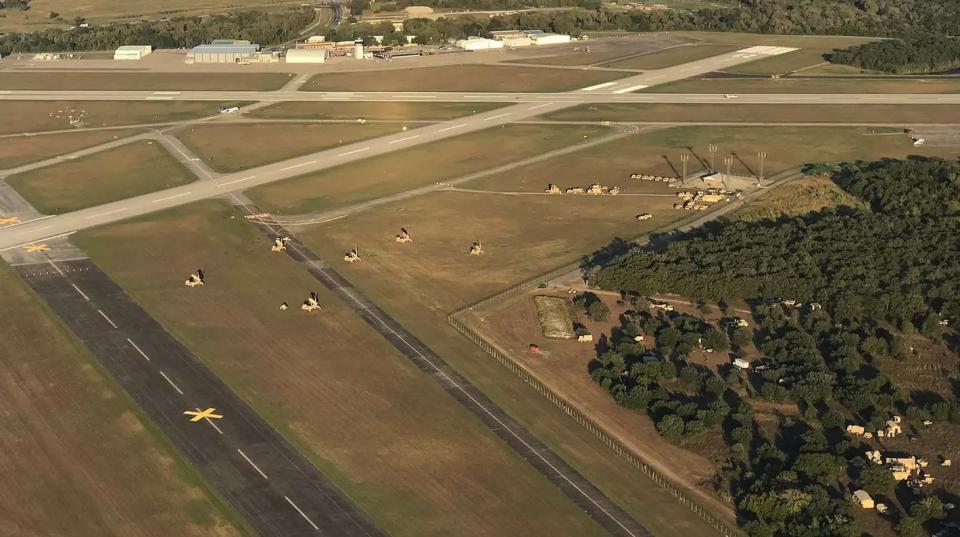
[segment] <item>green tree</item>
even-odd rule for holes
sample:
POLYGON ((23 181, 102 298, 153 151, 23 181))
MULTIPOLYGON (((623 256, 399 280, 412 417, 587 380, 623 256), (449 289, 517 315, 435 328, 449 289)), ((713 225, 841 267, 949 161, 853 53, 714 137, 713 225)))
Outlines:
POLYGON ((673 440, 681 437, 684 431, 685 424, 682 418, 674 414, 668 414, 661 419, 656 425, 657 429, 663 437, 673 440))
POLYGON ((883 466, 875 464, 869 464, 862 469, 858 478, 858 482, 861 488, 874 497, 882 497, 893 498, 896 484, 891 472, 883 466))

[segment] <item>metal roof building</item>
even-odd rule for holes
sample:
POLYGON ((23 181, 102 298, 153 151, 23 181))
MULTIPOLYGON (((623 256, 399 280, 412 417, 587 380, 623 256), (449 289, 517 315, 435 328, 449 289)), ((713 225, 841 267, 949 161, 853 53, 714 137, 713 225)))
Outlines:
POLYGON ((256 44, 244 43, 221 43, 215 42, 212 44, 206 44, 195 47, 187 53, 186 63, 190 64, 195 63, 250 63, 258 60, 256 57, 259 50, 260 46, 256 44))
POLYGON ((141 59, 152 52, 152 47, 149 45, 124 45, 115 50, 113 58, 115 60, 137 60, 141 59))

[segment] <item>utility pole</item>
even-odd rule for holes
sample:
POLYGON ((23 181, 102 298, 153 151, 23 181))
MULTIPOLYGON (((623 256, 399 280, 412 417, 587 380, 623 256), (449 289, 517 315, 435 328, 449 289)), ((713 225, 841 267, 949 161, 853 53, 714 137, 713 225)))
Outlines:
POLYGON ((726 166, 726 176, 725 178, 730 176, 731 172, 731 167, 734 161, 734 157, 731 155, 729 155, 724 157, 724 162, 726 166))
POLYGON ((711 144, 707 147, 710 154, 710 169, 711 173, 716 172, 715 163, 715 156, 718 151, 718 147, 714 144, 711 144))
POLYGON ((689 154, 684 153, 680 155, 680 159, 682 164, 682 179, 685 184, 687 177, 687 163, 689 159, 689 154))
POLYGON ((767 155, 765 151, 760 151, 762 152, 758 152, 759 164, 759 182, 762 182, 764 177, 764 162, 767 155))

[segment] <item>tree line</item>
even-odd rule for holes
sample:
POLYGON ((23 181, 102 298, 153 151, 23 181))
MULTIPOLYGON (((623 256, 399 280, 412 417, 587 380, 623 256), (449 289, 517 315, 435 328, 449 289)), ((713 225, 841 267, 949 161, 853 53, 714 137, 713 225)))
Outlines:
POLYGON ((721 303, 734 298, 751 303, 756 323, 749 331, 729 322, 719 328, 688 314, 645 311, 627 312, 608 340, 601 340, 588 372, 620 405, 648 412, 663 437, 678 442, 714 430, 726 444, 715 482, 718 493, 734 505, 750 537, 860 536, 863 532, 851 510, 848 491, 859 487, 894 508, 890 516, 899 537, 920 536, 927 521, 944 517, 943 506, 935 496, 899 497, 889 470, 863 459, 869 445, 844 430, 848 423, 862 424, 869 431, 881 430, 895 414, 915 423, 929 419, 960 424, 960 403, 940 396, 902 392, 884 372, 884 361, 909 362, 914 354, 907 338, 917 334, 940 342, 944 323, 960 326, 960 162, 936 159, 912 158, 847 163, 831 169, 833 180, 846 191, 864 201, 867 207, 829 209, 807 215, 749 222, 719 221, 656 250, 635 251, 592 275, 594 286, 620 291, 636 305, 644 295, 667 292, 721 303), (751 374, 728 365, 721 375, 686 361, 693 348, 730 348, 735 358, 752 342, 764 357, 751 363, 751 374), (750 399, 796 403, 800 415, 780 418, 773 433, 757 425, 750 399))
POLYGON ((116 23, 68 29, 54 29, 25 33, 11 33, 0 36, 0 51, 9 52, 110 50, 123 45, 150 45, 156 48, 188 48, 217 39, 244 39, 264 46, 284 42, 299 37, 299 32, 315 20, 315 12, 310 6, 294 9, 275 11, 245 11, 206 16, 178 17, 163 20, 128 23, 116 23))
POLYGON ((899 74, 937 73, 960 67, 960 39, 945 36, 928 35, 914 38, 877 41, 844 49, 836 50, 826 56, 831 63, 847 64, 868 70, 899 74))

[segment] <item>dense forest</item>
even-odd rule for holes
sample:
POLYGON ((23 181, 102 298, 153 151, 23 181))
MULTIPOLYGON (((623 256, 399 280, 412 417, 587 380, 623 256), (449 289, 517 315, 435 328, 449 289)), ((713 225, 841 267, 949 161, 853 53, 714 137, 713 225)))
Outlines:
MULTIPOLYGON (((960 403, 936 396, 918 400, 897 388, 878 366, 886 360, 909 363, 912 351, 904 336, 915 333, 940 342, 944 323, 957 325, 960 276, 960 167, 955 161, 917 158, 848 163, 833 170, 833 178, 841 188, 863 200, 869 208, 826 210, 804 216, 752 222, 721 222, 676 240, 658 250, 633 252, 593 276, 595 286, 622 291, 637 308, 620 317, 621 325, 598 345, 598 356, 590 365, 589 374, 623 406, 648 412, 662 436, 675 441, 710 433, 720 436, 727 446, 716 479, 717 491, 735 505, 750 537, 826 535, 854 537, 863 533, 852 514, 847 492, 858 487, 893 506, 898 499, 889 469, 864 461, 865 443, 844 431, 845 424, 860 423, 869 431, 881 430, 895 414, 916 422, 929 419, 960 423, 960 403), (730 317, 716 326, 688 314, 648 310, 642 295, 669 291, 720 302, 734 298, 750 301, 757 326, 747 329, 730 317), (752 343, 763 357, 752 364, 752 375, 727 365, 720 375, 686 360, 691 350, 729 351, 736 358, 752 343), (796 403, 801 416, 780 418, 773 433, 758 426, 749 399, 796 403)), ((902 510, 890 515, 900 537, 922 535, 925 522, 944 516, 943 506, 935 496, 921 495, 899 501, 902 510)))
POLYGON ((79 27, 68 30, 54 29, 28 33, 11 33, 0 36, 0 52, 111 50, 122 45, 133 44, 151 45, 155 48, 189 48, 216 39, 244 39, 263 45, 275 44, 299 37, 299 32, 314 21, 316 17, 312 8, 306 7, 281 11, 247 11, 201 17, 180 17, 163 20, 79 27))
POLYGON ((946 71, 960 66, 960 39, 951 37, 928 35, 916 38, 898 39, 878 41, 839 50, 827 55, 827 59, 833 63, 846 64, 869 70, 898 74, 934 73, 946 71))
MULTIPOLYGON (((586 31, 674 31, 732 31, 757 33, 867 35, 905 37, 924 35, 960 35, 960 3, 955 0, 798 0, 790 2, 779 0, 743 0, 736 5, 687 10, 641 11, 601 7, 589 0, 533 0, 529 1, 489 0, 479 4, 462 0, 433 0, 425 3, 442 7, 462 8, 468 2, 472 9, 512 6, 516 4, 544 6, 575 4, 582 7, 558 10, 526 12, 496 17, 447 17, 436 20, 408 19, 402 33, 416 35, 418 43, 439 43, 472 35, 484 35, 493 30, 524 28, 576 34, 586 31)), ((67 30, 57 29, 25 34, 10 34, 0 38, 0 51, 75 50, 109 49, 117 45, 136 42, 158 46, 191 46, 200 41, 238 36, 265 44, 279 43, 296 36, 295 31, 306 27, 313 19, 306 8, 292 12, 251 12, 200 18, 195 17, 67 30)), ((385 34, 388 43, 401 42, 403 36, 391 27, 358 23, 344 23, 331 32, 330 38, 345 39, 385 34)), ((406 4, 398 0, 397 8, 406 4)))
MULTIPOLYGON (((731 31, 762 33, 906 36, 933 34, 940 35, 960 33, 960 3, 952 0, 873 0, 869 1, 803 0, 787 3, 777 0, 745 0, 735 7, 715 7, 693 10, 635 11, 601 8, 526 12, 495 17, 448 17, 435 20, 413 19, 406 21, 403 34, 417 35, 417 42, 435 44, 472 35, 488 36, 491 31, 517 28, 542 30, 577 35, 585 31, 670 31, 674 30, 731 31)), ((388 43, 401 42, 402 35, 392 36, 390 25, 343 24, 330 32, 329 38, 343 40, 384 34, 388 43)))

